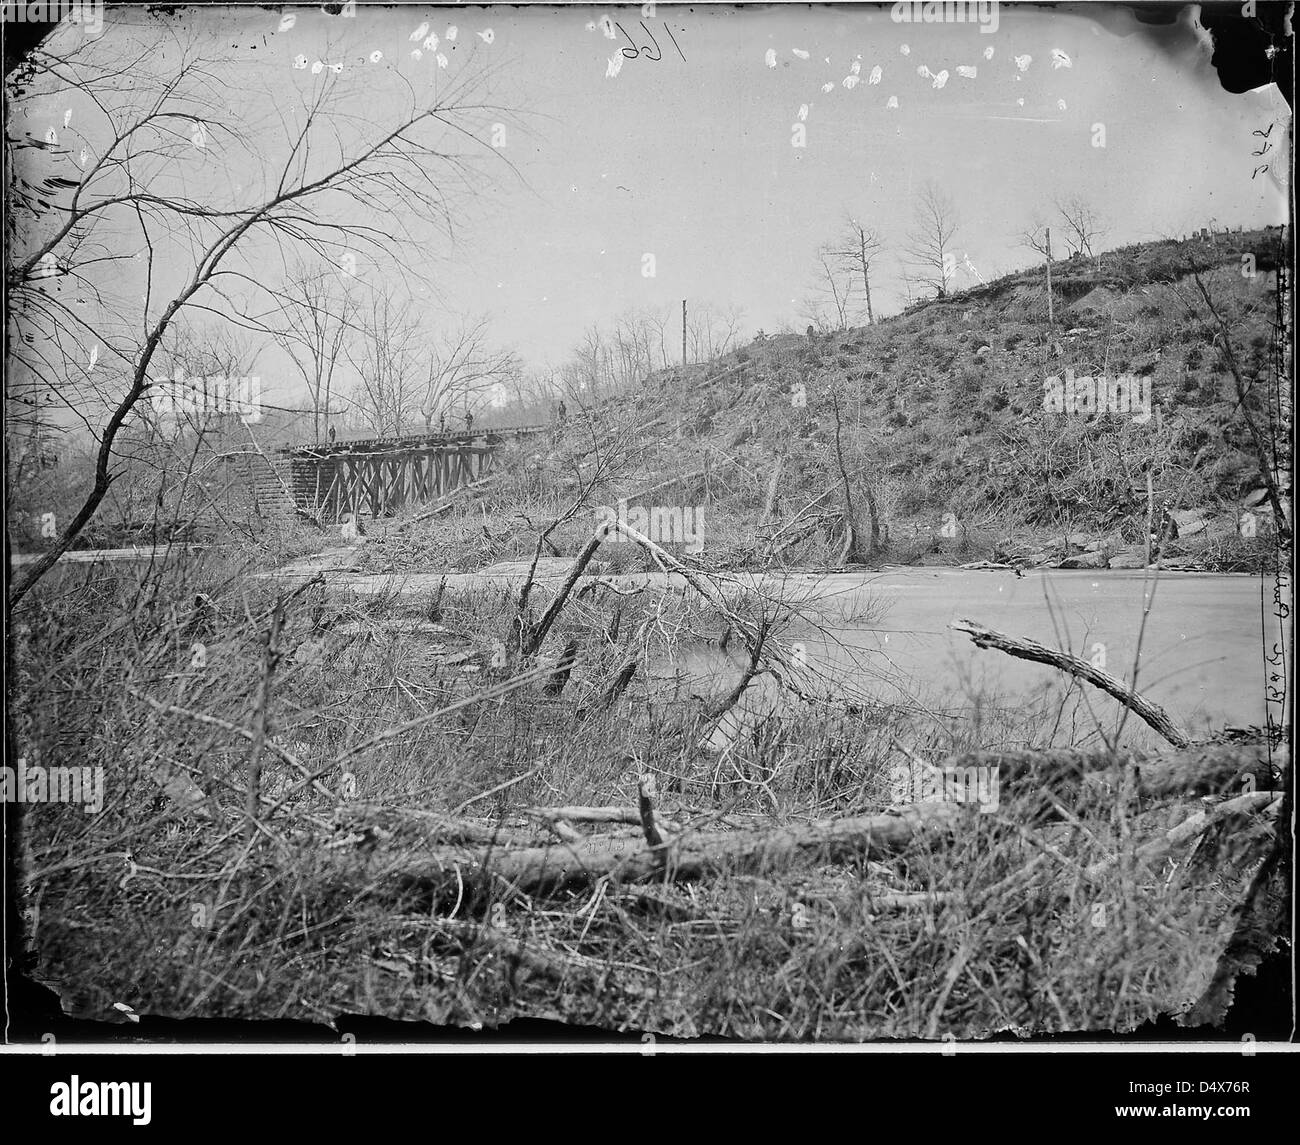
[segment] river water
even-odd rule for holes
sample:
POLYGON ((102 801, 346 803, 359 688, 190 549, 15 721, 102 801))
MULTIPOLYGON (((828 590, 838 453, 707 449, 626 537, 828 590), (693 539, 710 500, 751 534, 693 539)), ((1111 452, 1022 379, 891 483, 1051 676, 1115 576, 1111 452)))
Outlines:
MULTIPOLYGON (((779 577, 738 574, 734 581, 801 602, 812 618, 796 619, 779 637, 790 647, 797 644, 820 691, 899 702, 917 700, 949 712, 976 707, 1056 717, 1070 682, 1057 670, 975 647, 969 637, 946 627, 954 619, 964 619, 1083 656, 1132 684, 1194 735, 1225 726, 1265 723, 1264 621, 1276 640, 1272 581, 1246 575, 1130 571, 1032 570, 1018 578, 1012 571, 901 567, 875 572, 786 574, 779 577)), ((735 641, 728 654, 706 644, 683 648, 653 673, 724 688, 740 671, 735 641)), ((1122 709, 1095 688, 1074 684, 1057 742, 1075 742, 1099 721, 1112 730, 1122 709)), ((340 571, 329 580, 358 592, 432 592, 441 575, 366 576, 340 571)), ((522 568, 502 565, 484 573, 448 575, 449 590, 518 581, 522 568)), ((1153 734, 1130 715, 1124 740, 1136 746, 1155 742, 1153 734)), ((682 583, 680 577, 640 574, 615 578, 620 585, 682 583)), ((556 584, 559 562, 540 583, 556 584)))
MULTIPOLYGON (((1013 572, 901 567, 874 574, 834 574, 805 582, 828 609, 822 621, 790 629, 785 639, 805 644, 805 658, 833 689, 901 702, 913 697, 947 711, 973 708, 977 700, 988 707, 1055 718, 1070 682, 1056 669, 976 647, 967 635, 947 628, 952 620, 965 619, 1084 657, 1130 683, 1194 735, 1231 725, 1265 723, 1266 669, 1262 653, 1266 620, 1272 623, 1272 582, 1249 576, 1161 572, 1159 578, 1136 571, 1050 570, 1017 577, 1013 572)), ((1099 722, 1113 731, 1122 709, 1102 692, 1076 682, 1054 741, 1076 742, 1099 722)), ((1133 745, 1155 742, 1155 734, 1130 715, 1124 740, 1133 745)), ((696 658, 716 660, 716 650, 699 649, 696 658)))

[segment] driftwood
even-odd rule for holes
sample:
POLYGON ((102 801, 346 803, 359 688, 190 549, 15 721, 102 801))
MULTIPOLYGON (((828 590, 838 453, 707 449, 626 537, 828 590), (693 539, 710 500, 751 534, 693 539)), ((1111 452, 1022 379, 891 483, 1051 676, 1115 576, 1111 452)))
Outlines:
POLYGON ((1279 790, 1281 773, 1289 763, 1289 751, 1283 746, 1270 747, 1266 742, 1200 744, 1169 752, 1151 753, 1120 753, 1118 757, 1104 749, 1057 748, 1037 750, 981 751, 950 757, 939 766, 944 768, 977 766, 996 767, 1002 797, 1041 786, 1062 797, 1106 789, 1115 774, 1117 762, 1135 771, 1132 783, 1134 797, 1150 801, 1211 795, 1226 796, 1242 794, 1246 787, 1255 790, 1279 790))
POLYGON ((1191 740, 1186 731, 1176 725, 1164 709, 1143 697, 1118 678, 1096 667, 1086 660, 1068 653, 1049 648, 1031 639, 1012 637, 969 620, 959 619, 950 623, 949 628, 969 634, 979 648, 994 648, 1016 658, 1050 665, 1094 685, 1125 705, 1174 746, 1180 748, 1188 746, 1191 740))
MULTIPOLYGON (((405 884, 441 890, 494 878, 529 893, 545 893, 611 879, 633 882, 646 879, 689 880, 724 871, 758 872, 785 867, 803 855, 834 863, 855 856, 871 860, 893 855, 923 840, 941 842, 946 832, 975 810, 956 802, 924 802, 878 814, 789 825, 753 824, 742 829, 699 831, 669 822, 653 814, 652 791, 643 785, 637 808, 603 807, 528 808, 525 813, 553 825, 580 822, 640 825, 643 836, 575 836, 577 832, 551 826, 565 841, 511 850, 499 831, 486 852, 443 846, 403 867, 399 875, 405 884)), ((1144 798, 1189 797, 1208 794, 1232 796, 1144 845, 1137 853, 1140 858, 1155 858, 1201 834, 1223 818, 1274 805, 1280 797, 1279 766, 1285 767, 1286 753, 1265 745, 1211 744, 1176 752, 1136 757, 1136 790, 1144 798)), ((997 769, 1006 797, 1043 786, 1064 793, 1082 786, 1085 778, 1104 776, 1113 759, 1107 752, 1071 750, 973 753, 944 760, 945 767, 983 766, 997 769)), ((1089 878, 1101 877, 1108 868, 1104 863, 1088 869, 1089 878)))
MULTIPOLYGON (((1148 863, 1161 859, 1173 848, 1196 839, 1215 824, 1231 816, 1280 809, 1282 794, 1269 791, 1256 791, 1236 797, 1194 814, 1165 833, 1140 846, 1135 853, 1135 859, 1148 863)), ((1116 856, 1110 856, 1091 865, 1084 872, 1089 880, 1095 881, 1117 865, 1120 859, 1116 856)))
POLYGON ((400 876, 406 887, 444 891, 456 887, 465 876, 463 869, 468 864, 527 893, 549 892, 590 884, 601 878, 688 880, 723 871, 783 869, 800 856, 811 855, 830 863, 856 856, 875 858, 893 854, 911 844, 919 835, 940 831, 954 824, 966 809, 957 803, 919 804, 901 811, 760 830, 686 834, 661 847, 649 847, 643 838, 588 838, 580 844, 557 844, 520 850, 493 851, 483 857, 452 852, 436 853, 405 866, 400 876))
POLYGON ((463 819, 441 812, 396 806, 370 801, 351 800, 341 803, 336 813, 338 828, 360 832, 377 825, 390 831, 416 832, 438 845, 455 845, 505 847, 527 847, 536 845, 546 837, 540 833, 513 830, 489 821, 463 819))
POLYGON ((524 814, 548 820, 565 820, 573 822, 604 823, 613 823, 640 826, 642 821, 638 811, 634 809, 614 806, 562 806, 558 807, 531 807, 524 810, 524 814))

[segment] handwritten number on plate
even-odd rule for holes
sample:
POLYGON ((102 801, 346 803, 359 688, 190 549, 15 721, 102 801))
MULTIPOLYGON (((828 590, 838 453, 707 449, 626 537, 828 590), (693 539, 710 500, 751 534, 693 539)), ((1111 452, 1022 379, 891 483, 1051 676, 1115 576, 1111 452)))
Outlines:
POLYGON ((615 22, 615 26, 632 45, 630 49, 625 47, 620 50, 625 58, 633 59, 638 58, 640 51, 636 46, 632 39, 619 23, 615 22))
MULTIPOLYGON (((662 52, 653 36, 642 20, 641 26, 650 38, 655 50, 659 54, 649 57, 651 60, 656 62, 662 59, 662 52)), ((647 54, 651 49, 647 46, 640 49, 641 54, 647 54)))

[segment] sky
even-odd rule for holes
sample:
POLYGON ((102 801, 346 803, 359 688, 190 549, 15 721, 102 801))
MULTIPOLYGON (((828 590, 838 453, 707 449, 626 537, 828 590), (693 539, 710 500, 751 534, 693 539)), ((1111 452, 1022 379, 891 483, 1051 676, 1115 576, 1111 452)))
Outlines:
MULTIPOLYGON (((352 17, 301 7, 291 22, 269 9, 191 9, 176 17, 133 14, 131 35, 173 35, 177 26, 213 60, 212 103, 255 107, 246 142, 270 154, 313 97, 332 84, 368 124, 384 123, 394 91, 418 99, 474 77, 478 109, 464 113, 472 168, 467 185, 451 201, 453 234, 416 231, 410 257, 423 286, 383 266, 359 269, 363 288, 406 290, 433 326, 461 313, 489 313, 496 338, 538 369, 563 361, 589 326, 642 307, 679 307, 682 299, 741 308, 745 333, 802 325, 817 245, 834 237, 846 211, 879 229, 884 243, 872 287, 878 315, 904 306, 902 252, 923 184, 933 181, 956 207, 957 289, 1030 263, 1018 235, 1059 196, 1081 196, 1104 221, 1103 247, 1183 234, 1205 225, 1249 227, 1286 221, 1286 190, 1279 164, 1252 179, 1262 128, 1284 135, 1290 112, 1274 86, 1237 96, 1222 90, 1190 7, 1175 28, 1146 28, 1117 5, 999 5, 995 30, 975 23, 896 23, 890 5, 666 5, 606 8, 361 6, 352 17)), ((254 173, 207 158, 183 177, 191 195, 242 188, 254 173)), ((270 400, 293 400, 295 377, 277 350, 258 361, 270 400)), ((109 10, 101 50, 123 34, 109 10)), ((27 130, 44 131, 41 114, 27 130)))

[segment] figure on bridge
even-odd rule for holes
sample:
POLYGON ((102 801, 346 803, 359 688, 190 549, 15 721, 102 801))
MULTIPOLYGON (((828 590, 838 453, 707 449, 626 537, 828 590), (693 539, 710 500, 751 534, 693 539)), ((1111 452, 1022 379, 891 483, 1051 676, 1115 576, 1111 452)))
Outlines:
POLYGON ((439 434, 446 434, 446 412, 444 411, 440 414, 439 421, 439 434))
POLYGON ((466 432, 472 432, 473 420, 474 420, 472 412, 467 409, 464 416, 466 427, 466 432))

